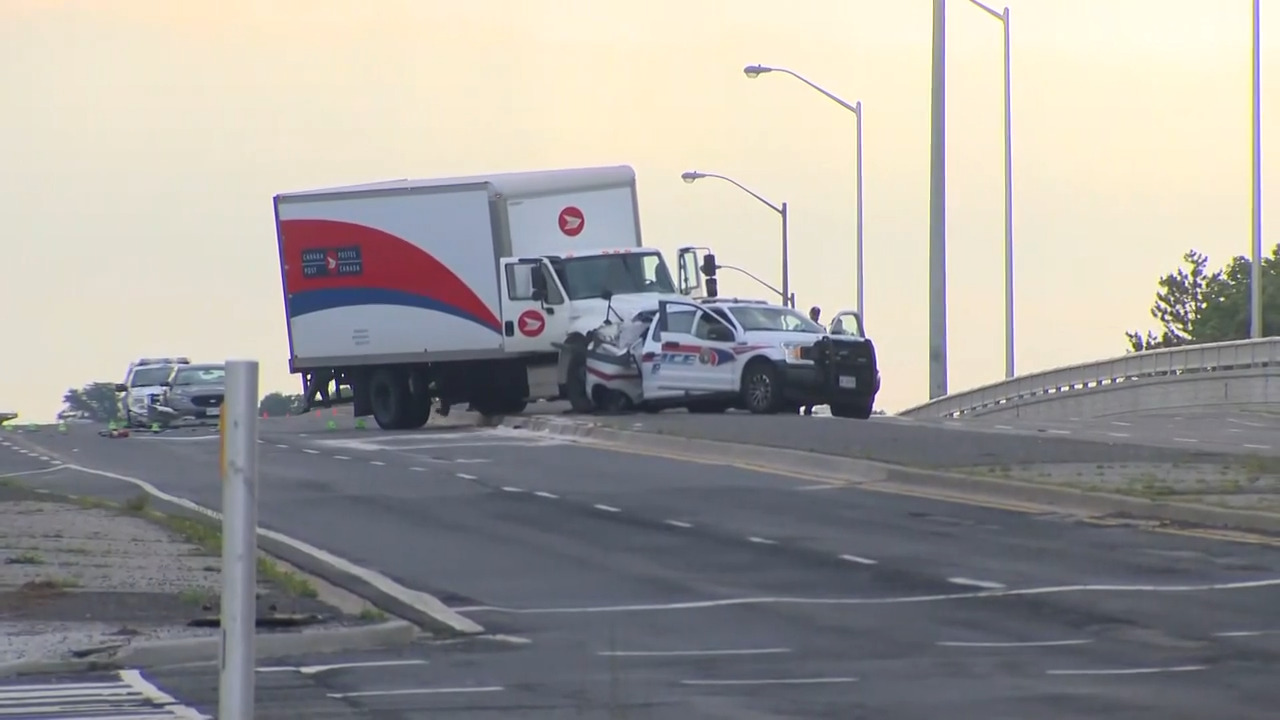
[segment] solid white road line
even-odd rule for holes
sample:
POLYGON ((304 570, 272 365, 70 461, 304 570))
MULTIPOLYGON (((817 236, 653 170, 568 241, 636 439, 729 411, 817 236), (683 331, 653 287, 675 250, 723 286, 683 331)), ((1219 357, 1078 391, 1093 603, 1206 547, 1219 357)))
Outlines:
POLYGON ((1077 639, 1075 640, 1043 641, 1013 642, 975 642, 953 641, 940 641, 936 643, 938 646, 951 647, 982 648, 1007 648, 1030 647, 1047 647, 1064 646, 1088 644, 1094 642, 1092 639, 1077 639))
POLYGON ((710 656, 730 656, 776 654, 791 653, 791 649, 783 648, 766 648, 762 649, 697 650, 677 651, 603 651, 596 653, 601 656, 618 657, 687 657, 710 656))
POLYGON ((877 561, 867 558, 849 554, 843 554, 839 556, 839 558, 846 561, 866 565, 873 565, 878 564, 877 561))
POLYGON ((1081 669, 1047 670, 1045 674, 1052 675, 1124 675, 1147 674, 1199 671, 1207 669, 1207 666, 1199 665, 1191 665, 1189 666, 1160 667, 1113 669, 1099 669, 1093 670, 1081 669))
POLYGON ((682 680, 680 684, 689 685, 758 685, 781 684, 815 684, 848 683, 856 682, 858 678, 848 677, 830 677, 827 678, 765 679, 715 680, 682 680))
POLYGON ((343 693, 328 693, 327 697, 337 699, 361 697, 408 695, 421 694, 440 694, 461 693, 494 692, 505 690, 500 686, 481 686, 477 687, 429 688, 377 691, 363 691, 343 693))
POLYGON ((324 672, 335 670, 369 668, 428 664, 428 661, 419 659, 378 661, 345 663, 326 665, 300 666, 276 666, 256 668, 257 672, 295 672, 305 675, 313 675, 324 672))
POLYGON ((954 577, 946 579, 951 583, 959 585, 991 589, 1001 589, 1006 587, 1004 584, 992 581, 988 581, 977 579, 973 579, 961 577, 954 577))

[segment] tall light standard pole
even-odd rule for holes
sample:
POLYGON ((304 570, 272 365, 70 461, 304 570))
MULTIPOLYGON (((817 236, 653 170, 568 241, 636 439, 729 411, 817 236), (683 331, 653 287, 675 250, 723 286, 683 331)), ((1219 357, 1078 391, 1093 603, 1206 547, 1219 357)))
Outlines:
POLYGON ((697 171, 687 171, 681 176, 684 181, 691 184, 700 178, 717 178, 730 183, 776 212, 780 215, 782 224, 781 248, 782 254, 781 270, 782 274, 782 292, 785 305, 795 308, 794 296, 790 293, 789 276, 789 249, 788 226, 788 211, 786 202, 776 205, 735 180, 726 176, 712 173, 705 173, 697 171))
POLYGON ((945 60, 945 0, 933 0, 933 25, 931 79, 931 130, 930 205, 929 280, 929 400, 945 396, 948 390, 947 365, 946 266, 946 245, 945 60))
POLYGON ((977 0, 969 0, 973 4, 1001 22, 1003 26, 1004 44, 1004 114, 1005 252, 1005 378, 1015 377, 1013 232, 1012 169, 1011 132, 1011 69, 1010 36, 1010 12, 1008 7, 999 12, 977 0))
POLYGON ((1253 0, 1252 15, 1252 241, 1250 337, 1255 339, 1263 337, 1262 296, 1262 219, 1261 174, 1260 59, 1260 0, 1253 0))
POLYGON ((863 196, 862 105, 860 101, 851 104, 802 76, 788 69, 757 65, 744 67, 744 74, 749 78, 755 78, 762 74, 773 72, 777 72, 789 75, 799 80, 855 115, 856 121, 856 193, 857 215, 856 256, 856 302, 858 314, 865 324, 864 300, 863 220, 863 196))

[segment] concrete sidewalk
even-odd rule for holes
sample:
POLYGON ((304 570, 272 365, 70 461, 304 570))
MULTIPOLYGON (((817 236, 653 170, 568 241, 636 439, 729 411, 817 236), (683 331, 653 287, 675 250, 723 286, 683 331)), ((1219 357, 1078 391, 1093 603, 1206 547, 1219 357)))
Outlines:
MULTIPOLYGON (((0 486, 0 676, 104 666, 140 667, 188 662, 217 662, 221 576, 218 525, 152 511, 144 494, 121 506, 85 498, 65 497, 9 483, 0 486)), ((408 643, 417 633, 411 624, 390 619, 362 600, 264 556, 258 562, 259 655, 329 652, 408 643)))

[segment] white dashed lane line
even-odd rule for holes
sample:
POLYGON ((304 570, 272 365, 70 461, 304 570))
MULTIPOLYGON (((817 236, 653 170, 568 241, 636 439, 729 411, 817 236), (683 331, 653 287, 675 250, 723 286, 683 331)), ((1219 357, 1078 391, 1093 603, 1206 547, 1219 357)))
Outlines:
POLYGON ((302 452, 309 454, 319 454, 320 451, 308 448, 304 448, 302 452))
POLYGON ((1073 640, 1043 641, 1013 642, 974 642, 952 641, 940 641, 935 644, 944 647, 979 648, 997 648, 1052 647, 1088 644, 1094 642, 1092 639, 1077 639, 1073 640))
POLYGON ((756 536, 750 536, 746 539, 750 542, 760 544, 775 545, 779 542, 772 540, 756 536))
POLYGON ((665 524, 685 529, 694 527, 689 523, 677 520, 671 520, 669 519, 664 521, 665 524))
POLYGON ((548 492, 542 491, 535 491, 533 494, 537 496, 549 499, 558 499, 559 496, 548 492))
POLYGON ((859 564, 870 565, 878 564, 877 561, 864 557, 848 554, 839 555, 839 559, 859 564))
POLYGON ((618 508, 606 505, 596 504, 592 506, 599 510, 616 513, 620 512, 622 511, 618 508))
POLYGON ((385 466, 386 464, 385 462, 379 461, 373 460, 375 461, 369 461, 369 464, 377 466, 385 466))
POLYGON ((341 460, 350 460, 351 458, 347 456, 338 455, 334 455, 332 459, 341 460))
POLYGON ((959 577, 947 578, 948 582, 958 585, 988 589, 1002 589, 1006 587, 1004 584, 992 581, 959 577))
POLYGON ((1079 675, 1130 675, 1201 671, 1207 669, 1207 666, 1199 665, 1190 665, 1186 666, 1107 669, 1071 669, 1047 670, 1045 674, 1062 676, 1079 675))
POLYGON ((476 476, 464 473, 455 473, 456 477, 466 480, 474 480, 478 479, 476 476))

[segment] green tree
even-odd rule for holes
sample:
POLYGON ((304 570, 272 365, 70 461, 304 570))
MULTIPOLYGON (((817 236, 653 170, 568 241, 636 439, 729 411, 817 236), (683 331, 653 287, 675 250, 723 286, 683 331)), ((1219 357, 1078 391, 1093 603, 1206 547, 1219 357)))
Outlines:
MULTIPOLYGON (((1235 257, 1221 269, 1209 273, 1207 255, 1191 249, 1183 257, 1184 267, 1166 275, 1157 282, 1158 288, 1150 314, 1160 325, 1159 331, 1126 332, 1132 352, 1194 344, 1248 339, 1250 330, 1251 260, 1242 256, 1235 257)), ((1280 243, 1263 260, 1263 328, 1265 336, 1280 335, 1280 243)))
POLYGON ((92 382, 78 389, 72 387, 63 395, 64 411, 83 412, 88 419, 104 423, 120 419, 119 397, 115 391, 115 383, 101 382, 92 382))
POLYGON ((262 398, 259 408, 259 413, 274 417, 300 413, 303 406, 303 397, 299 394, 289 395, 279 392, 272 392, 262 398))

